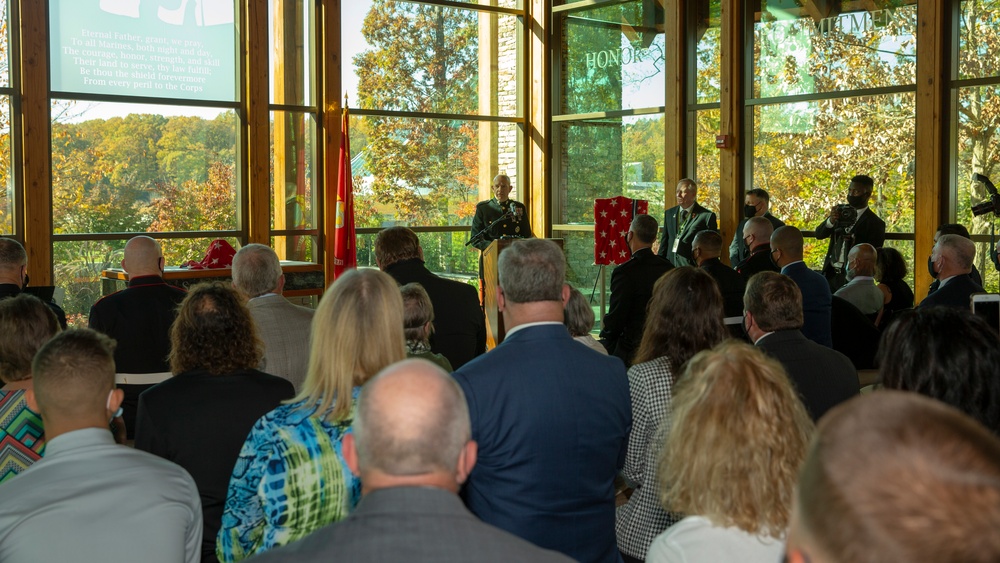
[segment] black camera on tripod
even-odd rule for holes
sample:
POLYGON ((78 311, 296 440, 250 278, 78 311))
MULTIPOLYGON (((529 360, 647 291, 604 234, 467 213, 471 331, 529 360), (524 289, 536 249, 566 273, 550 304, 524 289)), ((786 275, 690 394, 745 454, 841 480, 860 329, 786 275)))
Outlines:
POLYGON ((859 211, 849 204, 840 204, 836 206, 838 218, 833 225, 834 229, 839 230, 844 230, 852 226, 857 220, 859 211))
POLYGON ((991 213, 997 214, 1000 213, 1000 195, 994 185, 989 178, 984 175, 976 173, 972 175, 974 181, 982 183, 985 187, 990 195, 989 199, 973 206, 972 210, 973 216, 979 216, 991 213))

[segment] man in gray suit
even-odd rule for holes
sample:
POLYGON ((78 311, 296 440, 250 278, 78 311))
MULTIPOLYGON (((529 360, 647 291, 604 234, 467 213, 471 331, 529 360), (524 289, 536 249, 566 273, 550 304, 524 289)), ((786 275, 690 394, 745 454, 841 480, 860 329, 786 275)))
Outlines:
POLYGON ((451 562, 570 562, 570 558, 555 552, 543 550, 511 534, 481 522, 465 508, 456 493, 476 462, 477 446, 471 439, 471 426, 465 397, 456 382, 438 367, 424 360, 412 359, 389 366, 362 388, 352 433, 344 437, 343 452, 350 470, 361 477, 363 498, 347 519, 322 529, 297 542, 264 554, 254 561, 277 562, 345 561, 390 563, 451 562))
POLYGON ((247 305, 254 320, 258 335, 265 344, 264 363, 261 367, 262 371, 287 379, 292 383, 296 391, 300 391, 305 378, 308 365, 310 332, 314 310, 292 304, 281 295, 285 281, 277 255, 270 247, 259 244, 248 244, 240 249, 234 257, 232 265, 233 285, 249 299, 247 305))

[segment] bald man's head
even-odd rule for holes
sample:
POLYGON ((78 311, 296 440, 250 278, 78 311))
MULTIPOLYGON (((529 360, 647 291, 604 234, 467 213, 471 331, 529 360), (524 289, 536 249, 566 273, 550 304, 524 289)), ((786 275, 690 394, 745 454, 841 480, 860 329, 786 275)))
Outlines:
POLYGON ((457 383, 439 367, 424 360, 412 359, 396 363, 386 368, 363 387, 353 431, 358 463, 363 483, 371 473, 378 473, 383 485, 399 479, 412 484, 426 475, 430 485, 444 476, 454 480, 451 484, 455 491, 466 475, 456 475, 459 458, 471 438, 471 426, 465 397, 457 383))
POLYGON ((770 238, 770 243, 773 253, 774 258, 779 267, 783 267, 788 264, 795 262, 802 261, 804 253, 804 239, 802 233, 798 228, 790 226, 782 226, 775 230, 770 238))
POLYGON ((848 255, 848 271, 853 270, 855 276, 874 276, 877 260, 877 252, 873 245, 864 243, 853 246, 848 255))
POLYGON ((723 245, 722 238, 718 232, 710 230, 701 230, 695 237, 692 242, 692 255, 696 260, 699 265, 704 261, 720 257, 723 245))
POLYGON ((770 238, 773 232, 773 226, 770 221, 763 217, 753 217, 747 220, 742 233, 745 242, 751 251, 757 247, 764 244, 769 244, 770 238))
POLYGON ((153 239, 147 236, 136 236, 129 240, 125 247, 122 268, 132 277, 155 275, 161 275, 163 270, 162 254, 159 244, 153 239))

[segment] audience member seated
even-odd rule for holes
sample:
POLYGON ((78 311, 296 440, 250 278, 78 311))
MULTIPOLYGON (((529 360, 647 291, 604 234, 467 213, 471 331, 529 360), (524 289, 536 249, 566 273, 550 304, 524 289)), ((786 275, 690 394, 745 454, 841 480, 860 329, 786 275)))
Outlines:
POLYGON ((171 331, 170 365, 176 376, 140 394, 135 437, 135 447, 176 463, 186 469, 194 479, 200 494, 204 525, 202 562, 215 561, 215 537, 218 532, 230 476, 244 440, 257 419, 295 394, 289 381, 255 370, 261 360, 263 348, 255 333, 253 321, 238 292, 227 284, 217 283, 196 285, 183 301, 171 331))
POLYGON ((575 340, 604 355, 608 355, 607 349, 590 334, 595 322, 595 315, 592 308, 580 291, 575 288, 571 288, 569 297, 564 312, 565 317, 564 322, 570 334, 575 340))
POLYGON ((697 266, 706 271, 716 282, 722 296, 724 313, 725 317, 738 317, 742 315, 743 307, 743 296, 745 289, 745 280, 732 268, 722 263, 720 259, 722 248, 722 237, 717 231, 706 231, 698 232, 692 244, 692 256, 697 266))
MULTIPOLYGON (((0 299, 16 296, 28 286, 29 277, 27 271, 27 252, 21 244, 13 239, 0 237, 0 299)), ((50 300, 42 300, 56 316, 61 328, 65 329, 67 325, 65 313, 61 307, 50 300)))
POLYGON ((437 367, 417 358, 391 365, 365 385, 360 396, 353 432, 344 437, 343 452, 351 471, 362 479, 362 499, 346 520, 321 529, 302 540, 267 553, 254 560, 263 563, 305 563, 335 561, 377 561, 381 563, 497 562, 569 562, 573 560, 555 552, 542 550, 517 537, 479 521, 462 504, 456 493, 476 463, 476 443, 471 440, 470 422, 465 399, 455 381, 437 367))
POLYGON ((342 454, 342 438, 351 431, 357 398, 362 385, 381 369, 407 356, 403 328, 403 304, 398 286, 390 276, 376 269, 350 270, 338 277, 319 303, 311 329, 309 368, 303 388, 290 403, 281 405, 258 420, 246 438, 232 473, 215 550, 220 561, 237 561, 299 539, 324 526, 345 517, 360 498, 360 483, 351 473, 342 454))
POLYGON ((465 283, 444 278, 433 274, 424 264, 422 247, 416 233, 405 227, 393 227, 379 231, 374 243, 375 259, 380 269, 394 278, 398 284, 420 283, 430 297, 435 313, 435 332, 431 339, 431 351, 445 356, 453 367, 457 369, 486 350, 486 335, 485 318, 476 288, 465 283))
POLYGON ((863 243, 856 245, 849 250, 846 268, 846 277, 847 283, 838 289, 834 295, 849 302, 865 315, 874 321, 882 308, 884 299, 883 293, 876 286, 874 276, 876 271, 877 251, 872 245, 863 243))
POLYGON ((628 385, 622 360, 587 350, 574 341, 562 323, 564 306, 569 297, 569 287, 565 285, 565 256, 556 244, 543 238, 515 241, 499 255, 498 305, 507 331, 504 341, 493 350, 462 367, 453 374, 465 393, 471 415, 473 439, 478 443, 478 461, 462 490, 468 506, 480 519, 547 549, 555 549, 579 561, 614 563, 620 561, 614 533, 614 479, 623 462, 631 420, 628 385))
POLYGON ((677 379, 689 358, 720 343, 728 335, 722 320, 722 298, 714 281, 704 270, 692 267, 681 267, 668 272, 656 283, 636 364, 628 370, 633 422, 622 477, 635 488, 628 502, 617 509, 615 526, 619 549, 626 562, 644 560, 650 544, 655 537, 681 518, 678 514, 666 512, 660 504, 657 474, 657 462, 663 442, 662 431, 672 409, 672 395, 677 379))
POLYGON ((247 306, 255 325, 257 334, 264 344, 264 353, 262 370, 290 381, 298 393, 301 389, 308 368, 310 327, 315 310, 293 304, 282 296, 285 280, 277 254, 270 247, 260 244, 249 244, 242 247, 234 256, 232 266, 233 285, 248 299, 247 306))
MULTIPOLYGON (((735 232, 742 234, 745 224, 749 218, 757 216, 767 218, 775 230, 784 226, 784 222, 773 216, 769 210, 769 193, 759 187, 746 191, 743 209, 743 217, 739 223, 735 232)), ((729 247, 730 264, 736 265, 745 260, 750 252, 740 237, 734 237, 729 247)))
POLYGON ((1000 361, 1000 341, 987 322, 967 311, 949 308, 930 308, 902 313, 885 331, 878 351, 879 383, 886 388, 917 392, 948 404, 970 415, 992 431, 1000 436, 1000 379, 996 376, 1000 361))
POLYGON ((792 279, 801 291, 803 308, 803 325, 801 331, 806 338, 824 346, 833 348, 831 316, 832 312, 832 295, 828 280, 820 273, 812 270, 803 262, 804 250, 804 240, 800 230, 790 225, 776 229, 771 238, 772 255, 775 262, 780 268, 780 273, 792 279))
POLYGON ((107 424, 120 407, 124 392, 115 388, 114 341, 90 329, 75 329, 60 333, 39 349, 32 366, 34 389, 26 391, 29 407, 42 415, 47 440, 45 457, 0 489, 0 560, 9 563, 138 560, 151 563, 196 563, 201 560, 202 515, 197 488, 191 476, 180 466, 147 453, 115 444, 107 424))
POLYGON ((407 347, 407 356, 411 358, 420 358, 433 362, 449 373, 453 370, 447 358, 440 354, 436 354, 431 351, 429 340, 434 331, 434 313, 433 306, 427 293, 419 283, 404 284, 400 289, 404 308, 404 331, 407 347))
POLYGON ((186 295, 184 290, 167 284, 162 277, 164 261, 159 244, 149 236, 137 236, 127 241, 121 266, 129 277, 128 288, 100 299, 91 307, 88 326, 116 340, 115 361, 119 386, 124 391, 123 416, 128 439, 135 438, 136 414, 140 393, 171 376, 168 358, 170 351, 170 328, 177 314, 177 308, 186 295))
POLYGON ((651 215, 639 214, 634 217, 626 234, 626 242, 631 253, 631 258, 614 269, 611 276, 609 306, 600 333, 600 340, 610 354, 622 359, 626 366, 632 365, 636 351, 641 341, 647 307, 654 285, 660 277, 674 267, 667 258, 654 254, 651 247, 656 238, 658 227, 656 220, 651 215))
POLYGON ((859 394, 858 373, 850 359, 841 353, 806 339, 800 331, 803 320, 801 292, 792 280, 786 276, 771 272, 763 272, 750 279, 745 296, 746 311, 745 318, 747 332, 756 346, 781 363, 814 421, 819 419, 832 407, 859 394))
POLYGON ((37 350, 61 329, 54 314, 40 299, 28 294, 20 294, 12 298, 0 299, 0 376, 4 386, 0 390, 0 484, 22 472, 42 457, 45 441, 42 420, 39 414, 28 407, 25 395, 27 390, 32 388, 31 362, 37 350))
POLYGON ((875 357, 879 344, 880 332, 872 320, 851 303, 837 296, 833 296, 831 303, 831 325, 833 341, 833 349, 843 354, 849 358, 857 370, 873 369, 875 365, 875 357))
MULTIPOLYGON (((955 223, 941 225, 935 233, 934 240, 935 245, 942 235, 958 235, 971 241, 971 236, 967 228, 963 225, 955 223)), ((934 280, 929 287, 928 294, 935 292, 940 287, 940 282, 938 274, 934 271, 932 260, 928 257, 928 270, 931 276, 934 280)), ((971 279, 981 286, 984 286, 981 274, 973 262, 969 276, 970 274, 971 279)))
POLYGON ((971 295, 984 291, 983 287, 972 279, 970 274, 975 253, 975 243, 959 235, 942 235, 934 245, 931 256, 931 267, 939 283, 939 288, 921 301, 918 307, 923 308, 942 306, 969 309, 971 305, 971 295))
POLYGON ((744 226, 742 234, 743 241, 749 250, 749 256, 735 268, 746 283, 756 272, 771 271, 777 272, 779 268, 772 260, 772 252, 770 244, 770 238, 773 233, 774 228, 770 221, 763 217, 754 217, 747 220, 744 226))
POLYGON ((660 459, 660 491, 665 507, 687 516, 655 539, 645 560, 650 563, 680 562, 695 563, 773 563, 781 559, 797 473, 813 433, 813 425, 780 364, 748 345, 731 340, 693 357, 678 384, 668 434, 660 459))
POLYGON ((871 563, 882 562, 939 563, 943 562, 988 563, 1000 561, 1000 443, 997 438, 961 412, 918 395, 887 391, 870 394, 834 409, 821 422, 799 477, 787 543, 787 560, 791 563, 871 563))
POLYGON ((914 304, 914 295, 912 290, 905 280, 907 273, 907 266, 904 258, 897 250, 891 247, 882 247, 877 250, 876 279, 878 283, 877 288, 883 293, 883 308, 876 320, 876 325, 880 327, 885 326, 895 313, 903 310, 912 308, 914 304))

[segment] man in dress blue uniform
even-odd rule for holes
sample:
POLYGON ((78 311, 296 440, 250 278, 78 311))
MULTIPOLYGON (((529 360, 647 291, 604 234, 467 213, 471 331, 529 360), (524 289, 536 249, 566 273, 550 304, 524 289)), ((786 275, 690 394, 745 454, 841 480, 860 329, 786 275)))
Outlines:
POLYGON ((575 342, 563 324, 564 308, 570 292, 565 283, 565 258, 558 246, 549 240, 535 239, 515 242, 499 255, 497 301, 508 331, 502 344, 453 373, 465 393, 472 422, 472 437, 478 444, 478 461, 463 490, 467 505, 480 519, 545 548, 560 551, 578 561, 613 563, 620 562, 615 533, 615 477, 623 464, 632 420, 628 380, 621 359, 599 353, 575 342))
POLYGON ((149 236, 138 236, 127 241, 121 266, 129 276, 128 288, 103 298, 92 306, 89 317, 89 327, 116 339, 115 359, 117 374, 116 379, 125 394, 123 405, 123 416, 129 440, 134 438, 135 418, 139 393, 170 376, 170 370, 167 358, 170 351, 169 330, 176 316, 177 308, 187 293, 181 289, 168 285, 162 277, 164 261, 159 244, 149 236))
POLYGON ((471 235, 470 244, 482 251, 486 249, 492 241, 503 237, 524 238, 533 238, 525 206, 519 202, 509 199, 509 195, 512 189, 510 178, 503 173, 494 178, 492 188, 495 197, 477 204, 471 228, 471 235))

